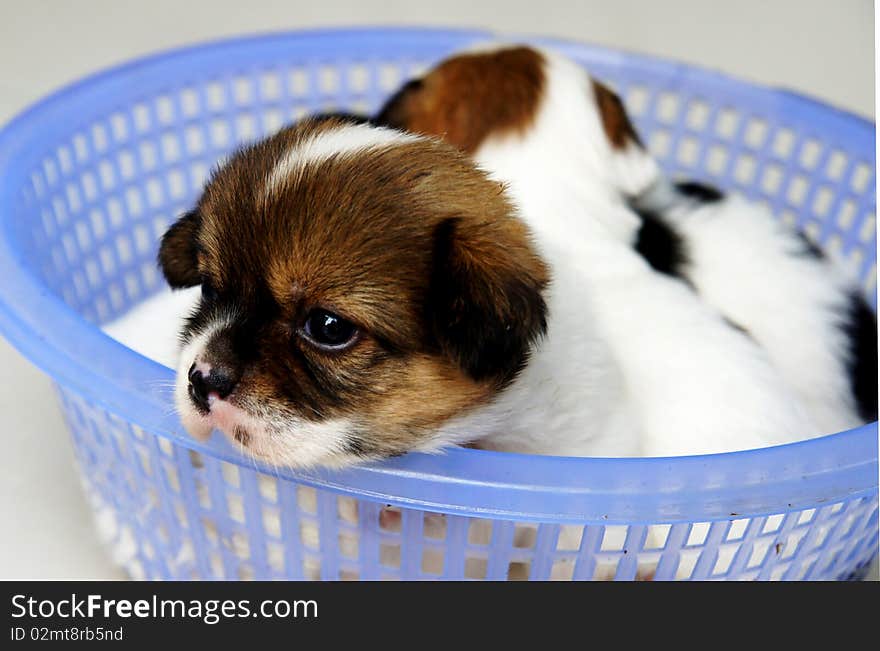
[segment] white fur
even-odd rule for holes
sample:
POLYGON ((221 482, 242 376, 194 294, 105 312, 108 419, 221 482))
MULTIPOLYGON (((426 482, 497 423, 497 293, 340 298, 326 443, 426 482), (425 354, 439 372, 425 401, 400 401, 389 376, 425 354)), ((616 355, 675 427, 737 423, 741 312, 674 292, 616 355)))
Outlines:
POLYGON ((317 164, 333 156, 349 156, 371 149, 416 141, 420 137, 381 127, 373 127, 363 124, 349 124, 341 127, 320 132, 303 143, 288 150, 278 161, 267 178, 263 192, 266 197, 281 190, 287 183, 308 166, 317 164))
POLYGON ((849 295, 858 292, 857 285, 829 260, 803 255, 804 245, 793 230, 774 218, 770 211, 733 194, 716 203, 699 203, 677 194, 666 181, 662 181, 637 200, 640 206, 656 211, 683 237, 688 253, 688 262, 683 271, 705 301, 746 329, 756 340, 798 395, 822 433, 841 431, 861 424, 850 386, 847 364, 850 343, 839 322, 847 312, 849 295))
POLYGON ((488 448, 593 456, 639 454, 660 456, 730 451, 783 443, 821 433, 759 347, 733 328, 683 284, 656 273, 629 247, 640 221, 627 207, 623 195, 643 190, 658 177, 657 164, 633 145, 622 153, 610 147, 602 128, 587 75, 581 67, 547 52, 545 95, 533 126, 524 134, 489 139, 473 154, 480 166, 506 185, 551 267, 553 278, 548 336, 535 352, 527 370, 493 405, 468 417, 474 426, 511 414, 484 442, 488 448), (618 431, 593 417, 601 405, 608 413, 624 415, 606 422, 620 424, 637 419, 639 447, 633 452, 633 436, 621 436, 618 447, 612 444, 618 431), (536 392, 556 396, 556 400, 529 400, 536 392), (590 354, 600 359, 597 371, 592 373, 590 354), (554 430, 553 422, 565 419, 569 424, 554 430), (613 378, 606 384, 595 381, 596 377, 613 378))

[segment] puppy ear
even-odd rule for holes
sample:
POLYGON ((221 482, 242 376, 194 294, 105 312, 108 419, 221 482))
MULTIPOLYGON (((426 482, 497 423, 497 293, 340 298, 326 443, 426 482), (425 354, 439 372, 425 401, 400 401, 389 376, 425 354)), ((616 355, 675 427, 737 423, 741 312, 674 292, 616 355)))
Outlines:
POLYGON ((512 219, 499 223, 469 224, 459 218, 449 218, 440 223, 434 231, 433 267, 427 305, 429 324, 442 351, 476 381, 490 380, 502 385, 512 380, 526 363, 532 346, 546 331, 547 308, 542 293, 548 282, 548 272, 543 262, 532 250, 525 225, 512 219))
POLYGON ((195 286, 201 282, 198 266, 197 254, 198 250, 197 241, 198 232, 201 224, 201 217, 198 210, 192 210, 181 217, 162 237, 158 257, 158 263, 167 281, 172 288, 181 288, 195 286))
POLYGON ((595 102, 603 131, 611 152, 609 171, 612 182, 623 195, 632 196, 639 194, 658 178, 660 171, 655 160, 646 150, 619 96, 608 87, 593 78, 592 83, 593 98, 595 102))
POLYGON ((372 120, 373 123, 379 126, 385 126, 402 130, 407 130, 410 125, 410 116, 416 97, 421 91, 423 87, 423 81, 419 79, 412 79, 403 85, 395 94, 390 97, 372 120))

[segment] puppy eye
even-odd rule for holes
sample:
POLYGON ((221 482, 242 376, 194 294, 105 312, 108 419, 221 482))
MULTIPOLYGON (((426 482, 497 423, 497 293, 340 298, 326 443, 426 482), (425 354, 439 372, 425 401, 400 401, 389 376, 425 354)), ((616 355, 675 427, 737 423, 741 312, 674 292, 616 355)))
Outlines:
POLYGON ((303 333, 307 338, 320 347, 330 349, 342 349, 354 342, 358 333, 355 325, 339 316, 323 309, 314 309, 308 315, 303 328, 303 333))
POLYGON ((207 302, 212 302, 216 300, 218 296, 218 293, 216 289, 208 279, 204 278, 203 277, 201 285, 201 295, 203 300, 207 302))

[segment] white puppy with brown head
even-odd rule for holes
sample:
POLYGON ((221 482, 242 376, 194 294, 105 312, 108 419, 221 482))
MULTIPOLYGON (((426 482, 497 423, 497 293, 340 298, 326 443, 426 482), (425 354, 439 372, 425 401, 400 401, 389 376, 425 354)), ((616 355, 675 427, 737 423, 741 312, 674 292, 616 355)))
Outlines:
MULTIPOLYGON (((378 122, 415 132, 441 136, 470 154, 495 179, 504 182, 549 263, 555 280, 549 301, 551 312, 560 307, 549 327, 548 342, 584 323, 577 315, 591 314, 591 326, 608 346, 625 382, 623 390, 640 425, 642 455, 696 454, 758 447, 796 440, 821 433, 807 415, 804 406, 755 340, 697 297, 687 284, 656 271, 637 248, 643 220, 627 203, 627 197, 646 191, 659 177, 659 167, 645 151, 618 97, 574 62, 552 52, 526 47, 501 46, 455 56, 403 87, 380 112, 378 122), (584 309, 567 312, 565 306, 580 304, 584 309)), ((493 441, 514 449, 523 443, 510 433, 493 441)))

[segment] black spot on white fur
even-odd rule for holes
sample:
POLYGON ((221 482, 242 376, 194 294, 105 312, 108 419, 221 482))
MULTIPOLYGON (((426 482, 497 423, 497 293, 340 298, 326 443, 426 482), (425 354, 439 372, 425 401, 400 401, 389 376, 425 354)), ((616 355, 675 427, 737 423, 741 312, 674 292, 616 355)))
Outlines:
POLYGON ((704 203, 714 203, 720 201, 724 198, 724 194, 716 188, 700 182, 692 181, 675 183, 676 188, 680 194, 704 203))
POLYGON ((653 269, 664 274, 684 279, 684 268, 687 264, 688 258, 685 242, 681 235, 677 232, 658 215, 652 212, 643 210, 636 210, 642 221, 634 246, 635 250, 643 257, 653 269))
POLYGON ((876 316, 860 296, 853 294, 849 298, 849 308, 842 325, 844 331, 849 341, 849 351, 848 368, 852 392, 861 418, 866 422, 876 421, 878 417, 878 348, 876 316))

